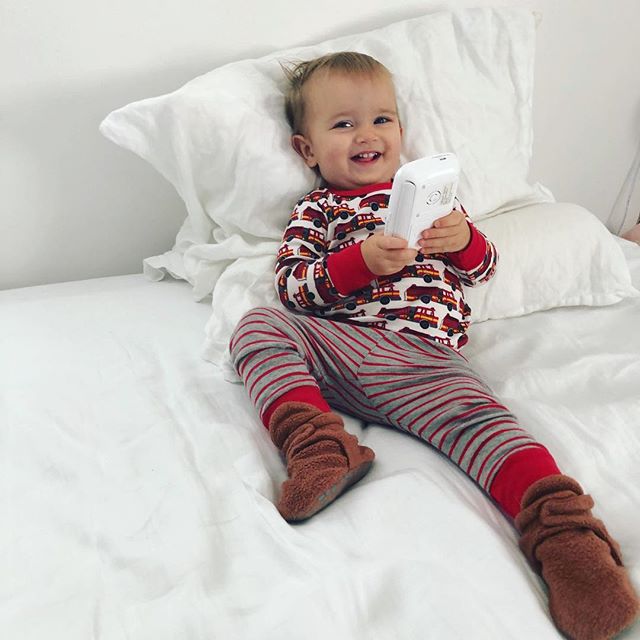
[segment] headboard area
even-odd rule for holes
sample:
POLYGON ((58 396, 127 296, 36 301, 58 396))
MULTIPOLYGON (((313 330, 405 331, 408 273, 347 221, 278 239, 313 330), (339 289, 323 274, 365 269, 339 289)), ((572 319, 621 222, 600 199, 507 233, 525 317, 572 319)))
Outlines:
MULTIPOLYGON (((0 236, 0 289, 141 272, 143 259, 169 251, 186 216, 184 197, 151 165, 107 140, 97 129, 107 114, 126 104, 171 92, 193 79, 225 64, 372 30, 430 13, 466 7, 523 7, 537 13, 533 94, 533 148, 528 181, 546 186, 557 200, 579 203, 607 222, 632 165, 640 137, 640 42, 634 34, 640 21, 640 5, 634 0, 618 0, 614 7, 600 0, 445 1, 369 0, 365 10, 359 0, 329 0, 318 5, 282 0, 263 3, 241 0, 231 3, 204 3, 193 0, 171 0, 158 4, 132 0, 90 6, 78 0, 47 6, 29 0, 12 6, 3 17, 1 54, 4 62, 2 113, 2 232, 0 236)), ((219 153, 233 156, 233 149, 221 148, 219 153)))

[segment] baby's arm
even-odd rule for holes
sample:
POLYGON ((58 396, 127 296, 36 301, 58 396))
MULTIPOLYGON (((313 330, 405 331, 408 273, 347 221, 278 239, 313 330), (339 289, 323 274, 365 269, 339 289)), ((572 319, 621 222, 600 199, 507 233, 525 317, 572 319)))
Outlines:
POLYGON ((352 245, 338 252, 328 253, 329 240, 327 236, 328 224, 322 201, 314 200, 307 197, 296 205, 286 228, 276 262, 276 287, 280 301, 289 309, 306 312, 313 312, 327 308, 344 299, 350 297, 352 293, 368 285, 375 277, 364 262, 359 244, 352 245))
POLYGON ((420 243, 422 254, 439 253, 444 253, 451 265, 460 276, 463 283, 468 286, 474 286, 487 281, 494 275, 498 257, 497 249, 471 222, 461 205, 457 203, 463 212, 455 209, 451 213, 436 221, 433 228, 424 231, 420 243))

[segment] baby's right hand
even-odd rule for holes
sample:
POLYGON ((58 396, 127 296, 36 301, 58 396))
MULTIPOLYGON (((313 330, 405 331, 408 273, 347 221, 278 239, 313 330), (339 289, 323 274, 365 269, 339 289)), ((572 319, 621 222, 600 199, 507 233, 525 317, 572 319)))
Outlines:
POLYGON ((381 233, 370 235, 362 244, 361 249, 363 258, 370 271, 377 275, 390 275, 395 273, 414 261, 418 252, 417 250, 408 248, 408 243, 405 239, 393 236, 387 236, 381 233))

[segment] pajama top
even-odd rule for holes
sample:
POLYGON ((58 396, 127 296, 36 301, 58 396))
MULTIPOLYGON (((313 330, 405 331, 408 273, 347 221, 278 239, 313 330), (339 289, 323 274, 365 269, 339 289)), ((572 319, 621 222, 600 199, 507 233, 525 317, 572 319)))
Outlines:
POLYGON ((361 243, 375 232, 383 232, 391 188, 389 182, 353 190, 337 190, 330 187, 315 189, 298 201, 286 227, 276 261, 276 285, 280 301, 291 310, 341 321, 400 332, 419 334, 458 350, 466 343, 471 310, 465 301, 462 285, 472 286, 489 280, 494 273, 498 256, 495 246, 467 219, 471 232, 470 241, 464 249, 455 253, 417 254, 415 261, 396 273, 378 277, 368 269, 361 253, 361 243))

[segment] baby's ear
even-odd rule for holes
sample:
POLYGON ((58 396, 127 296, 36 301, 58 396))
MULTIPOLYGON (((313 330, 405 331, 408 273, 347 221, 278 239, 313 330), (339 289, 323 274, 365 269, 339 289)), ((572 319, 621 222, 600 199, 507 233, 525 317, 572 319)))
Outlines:
POLYGON ((291 144, 294 149, 303 159, 307 165, 312 168, 318 164, 314 157, 312 145, 302 134, 295 134, 291 136, 291 144))

